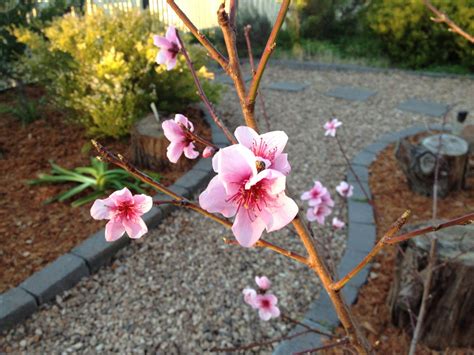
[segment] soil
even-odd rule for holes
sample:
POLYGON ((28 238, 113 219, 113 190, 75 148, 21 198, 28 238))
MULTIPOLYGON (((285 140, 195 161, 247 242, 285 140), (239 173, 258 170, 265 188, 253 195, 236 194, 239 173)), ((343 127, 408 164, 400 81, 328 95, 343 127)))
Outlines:
MULTIPOLYGON (((377 353, 384 354, 408 354, 413 329, 406 330, 400 329, 392 325, 390 321, 390 312, 386 302, 394 274, 394 264, 397 251, 397 247, 387 247, 375 257, 368 281, 361 289, 356 304, 352 306, 353 315, 360 321, 366 335, 377 353)), ((370 168, 371 174, 369 184, 374 197, 377 233, 377 239, 380 239, 390 226, 406 209, 410 209, 412 213, 408 223, 413 223, 429 221, 432 215, 432 198, 418 195, 411 191, 408 187, 406 179, 394 156, 395 146, 391 145, 381 152, 370 168)), ((474 189, 472 188, 474 181, 467 181, 470 189, 452 193, 447 197, 438 201, 438 217, 444 219, 458 217, 474 210, 474 189)), ((445 349, 444 354, 472 354, 474 349, 445 349)), ((440 354, 418 343, 417 354, 440 354)), ((414 136, 411 140, 418 141, 423 135, 414 136)), ((343 329, 339 328, 337 332, 343 335, 343 329)), ((333 353, 340 353, 339 349, 333 353)))
MULTIPOLYGON (((47 184, 31 186, 25 182, 36 177, 41 172, 50 173, 49 160, 69 169, 79 166, 88 166, 94 153, 89 144, 90 140, 82 127, 67 119, 67 114, 46 106, 41 111, 41 118, 25 127, 10 114, 0 114, 0 200, 2 207, 0 211, 0 293, 17 285, 33 273, 71 249, 89 236, 104 226, 104 221, 96 221, 91 218, 89 211, 92 203, 75 208, 70 207, 70 201, 45 204, 44 201, 72 187, 65 184, 51 185, 47 184)), ((195 131, 208 140, 211 136, 210 130, 202 118, 202 114, 198 109, 190 108, 182 112, 195 123, 195 131)), ((160 172, 162 184, 169 185, 191 168, 195 161, 188 161, 187 165, 180 165, 179 170, 171 165, 160 172)), ((129 137, 118 140, 98 139, 101 143, 113 151, 128 155, 129 137)), ((8 91, 0 94, 0 104, 15 105, 15 92, 8 91)), ((43 89, 36 87, 27 87, 27 94, 30 99, 36 99, 44 95, 43 89)))

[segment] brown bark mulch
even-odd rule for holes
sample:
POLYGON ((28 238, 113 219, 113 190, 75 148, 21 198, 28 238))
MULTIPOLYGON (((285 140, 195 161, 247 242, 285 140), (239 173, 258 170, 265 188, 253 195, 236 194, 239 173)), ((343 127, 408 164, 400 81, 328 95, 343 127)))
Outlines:
MULTIPOLYGON (((89 212, 91 203, 73 209, 69 201, 44 204, 44 201, 70 188, 72 185, 44 185, 28 186, 26 181, 37 177, 40 172, 50 173, 50 160, 69 169, 79 166, 88 166, 94 153, 89 144, 90 138, 85 133, 83 127, 67 120, 67 114, 45 106, 39 120, 25 126, 9 114, 0 114, 0 199, 2 208, 0 210, 0 293, 17 285, 33 273, 68 251, 105 225, 103 221, 96 221, 91 218, 89 212)), ((162 183, 169 185, 191 168, 195 161, 188 161, 187 164, 179 164, 179 171, 171 165, 163 171, 159 171, 162 183)), ((210 129, 203 120, 200 110, 187 108, 184 113, 195 123, 195 130, 208 140, 211 136, 210 129)), ((103 139, 99 141, 112 150, 127 155, 129 148, 129 137, 118 140, 103 139)), ((0 103, 11 105, 15 103, 15 94, 11 91, 0 94, 0 103)), ((44 91, 37 87, 27 87, 28 98, 40 98, 44 91)))

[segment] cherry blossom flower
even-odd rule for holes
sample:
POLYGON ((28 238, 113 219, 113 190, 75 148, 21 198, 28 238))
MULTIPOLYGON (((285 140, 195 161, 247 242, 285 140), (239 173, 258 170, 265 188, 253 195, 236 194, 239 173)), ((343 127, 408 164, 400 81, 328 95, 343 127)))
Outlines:
POLYGON ((162 125, 166 138, 170 141, 170 145, 167 148, 167 156, 171 163, 177 163, 183 152, 186 157, 190 159, 196 159, 200 154, 195 150, 195 146, 193 142, 186 133, 186 129, 193 133, 194 129, 194 125, 184 115, 176 114, 174 120, 170 119, 163 122, 162 125))
POLYGON ((212 159, 213 167, 217 174, 211 181, 206 189, 199 197, 199 203, 202 208, 212 213, 220 213, 226 217, 235 216, 232 230, 239 244, 245 247, 252 247, 260 238, 265 228, 269 232, 281 229, 293 220, 299 210, 296 203, 285 194, 286 176, 278 170, 266 169, 260 171, 257 167, 260 161, 250 149, 240 144, 236 144, 219 150, 212 159))
POLYGON ((255 279, 256 284, 257 284, 260 289, 265 291, 269 289, 271 286, 271 281, 265 276, 261 276, 263 277, 256 276, 255 279))
POLYGON ((207 145, 203 151, 202 156, 205 158, 209 158, 213 156, 216 150, 212 147, 207 145))
POLYGON ((334 207, 334 202, 331 197, 329 192, 326 187, 324 187, 320 181, 316 181, 313 187, 308 191, 304 192, 301 196, 301 200, 308 200, 308 204, 311 206, 316 206, 321 204, 325 204, 330 207, 334 207))
POLYGON ((126 187, 121 190, 115 192, 105 199, 97 199, 91 208, 90 212, 92 217, 97 220, 107 219, 110 221, 106 224, 105 233, 105 239, 110 242, 117 240, 126 232, 130 238, 136 239, 142 237, 148 230, 146 225, 141 216, 152 208, 153 203, 152 198, 143 194, 133 195, 126 187))
POLYGON ((246 303, 256 310, 257 307, 256 302, 255 302, 257 294, 256 290, 251 288, 245 288, 243 291, 244 299, 245 303, 246 303))
POLYGON ((338 218, 336 217, 334 217, 332 221, 332 225, 334 229, 339 230, 344 228, 345 227, 345 223, 338 218))
POLYGON ((308 221, 312 222, 317 221, 319 224, 324 225, 325 219, 328 215, 330 215, 332 211, 330 207, 328 205, 324 204, 320 204, 318 205, 310 208, 307 212, 307 217, 308 221))
POLYGON ((163 37, 156 35, 153 37, 155 46, 160 48, 159 52, 156 58, 156 62, 161 65, 166 64, 168 71, 173 69, 176 65, 177 61, 177 57, 180 51, 180 47, 176 32, 176 29, 172 26, 170 26, 167 31, 165 37, 163 37))
POLYGON ((343 124, 337 119, 335 118, 325 123, 324 127, 325 131, 326 129, 325 136, 330 136, 335 137, 337 128, 341 126, 343 124))
POLYGON ((341 181, 339 185, 336 188, 337 192, 343 197, 345 197, 347 198, 352 196, 353 194, 353 186, 344 181, 341 181))
POLYGON ((235 135, 239 143, 248 148, 249 148, 262 163, 262 169, 269 168, 279 171, 287 176, 291 170, 287 154, 282 152, 284 149, 288 140, 288 137, 286 133, 282 131, 273 131, 260 135, 251 128, 246 126, 240 126, 235 131, 235 135))
POLYGON ((259 311, 259 316, 262 320, 267 321, 273 318, 280 316, 280 309, 276 305, 278 301, 277 297, 272 294, 268 293, 259 295, 261 294, 256 295, 253 301, 256 307, 259 311))

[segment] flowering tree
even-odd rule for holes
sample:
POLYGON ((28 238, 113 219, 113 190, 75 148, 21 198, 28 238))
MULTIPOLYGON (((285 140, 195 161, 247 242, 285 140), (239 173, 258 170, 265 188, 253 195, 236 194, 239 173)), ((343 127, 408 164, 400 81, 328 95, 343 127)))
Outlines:
MULTIPOLYGON (((335 345, 348 344, 359 353, 371 353, 372 349, 346 304, 340 291, 382 248, 435 230, 474 222, 474 212, 442 224, 417 230, 396 236, 411 214, 407 210, 391 227, 370 253, 351 271, 339 280, 334 279, 300 212, 286 185, 286 177, 291 173, 291 167, 284 149, 289 137, 282 131, 271 131, 261 135, 254 114, 259 85, 269 59, 276 45, 276 39, 290 4, 290 0, 283 0, 279 13, 249 87, 244 82, 236 48, 236 0, 230 0, 230 12, 226 11, 224 4, 220 6, 217 15, 224 37, 227 51, 227 57, 220 53, 194 25, 173 0, 167 0, 170 6, 202 45, 233 81, 245 121, 245 125, 238 127, 233 134, 225 127, 204 93, 189 56, 177 31, 170 26, 165 37, 156 36, 154 42, 160 48, 156 61, 172 70, 179 55, 184 55, 194 79, 199 94, 214 121, 232 144, 220 149, 198 135, 194 130, 193 124, 185 117, 179 114, 174 119, 163 122, 163 130, 170 143, 166 154, 173 164, 184 154, 186 158, 193 159, 197 158, 201 149, 204 158, 212 158, 212 165, 216 174, 201 194, 198 204, 178 195, 133 166, 122 156, 111 152, 97 142, 93 142, 101 158, 120 166, 144 182, 149 184, 171 197, 171 201, 155 201, 155 204, 168 203, 193 210, 232 230, 237 241, 226 241, 246 248, 255 247, 266 248, 305 265, 312 270, 321 281, 332 302, 346 334, 344 338, 336 340, 335 345), (272 232, 283 228, 292 223, 308 254, 304 256, 270 243, 261 238, 263 231, 272 232)), ((151 198, 141 195, 133 196, 125 189, 113 194, 105 200, 96 200, 90 212, 95 219, 109 219, 106 229, 107 240, 115 240, 126 232, 132 238, 140 238, 147 230, 140 216, 151 208, 151 198)), ((271 285, 270 280, 263 276, 256 278, 257 290, 248 288, 243 291, 244 301, 258 311, 262 321, 280 316, 276 295, 269 292, 271 285)), ((335 205, 329 190, 317 180, 311 189, 302 193, 301 198, 309 204, 306 213, 307 220, 323 224, 335 205)), ((344 156, 348 161, 337 135, 337 130, 343 123, 333 118, 324 127, 329 138, 336 140, 344 156)), ((335 188, 342 198, 351 197, 354 187, 343 181, 335 188)), ((335 216, 332 221, 333 229, 341 229, 346 224, 335 216)))

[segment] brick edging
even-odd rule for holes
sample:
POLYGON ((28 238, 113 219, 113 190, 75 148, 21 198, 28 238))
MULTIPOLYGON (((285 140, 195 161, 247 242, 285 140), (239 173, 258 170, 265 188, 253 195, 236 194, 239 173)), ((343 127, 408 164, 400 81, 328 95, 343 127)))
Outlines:
MULTIPOLYGON (((0 294, 0 333, 21 322, 38 310, 39 306, 52 300, 59 294, 75 285, 83 278, 89 276, 108 263, 118 251, 130 243, 130 239, 125 236, 114 242, 110 243, 105 241, 104 228, 102 228, 66 254, 62 255, 52 262, 26 279, 18 286, 0 294)), ((190 197, 209 182, 213 172, 211 159, 201 158, 189 171, 170 186, 171 190, 186 197, 190 197)), ((155 206, 142 217, 149 228, 156 227, 175 207, 171 205, 164 205, 159 207, 155 206)), ((226 137, 217 126, 207 112, 203 105, 199 105, 204 114, 204 118, 211 128, 212 136, 212 142, 218 146, 225 146, 229 143, 226 137)), ((166 195, 159 193, 152 198, 156 200, 170 199, 166 195)))
MULTIPOLYGON (((352 174, 348 171, 346 180, 354 186, 354 194, 348 202, 348 217, 347 230, 348 235, 345 252, 338 266, 338 276, 343 276, 357 265, 374 246, 376 238, 376 229, 373 209, 366 199, 352 174)), ((360 178, 364 188, 370 194, 370 188, 368 183, 369 175, 368 169, 379 153, 389 145, 398 142, 402 138, 430 130, 442 130, 442 125, 436 124, 429 127, 423 126, 415 126, 396 132, 383 135, 378 140, 362 149, 352 160, 352 166, 360 178)), ((318 299, 312 302, 301 323, 326 332, 330 332, 339 325, 339 320, 327 293, 321 290, 318 299)), ((274 355, 286 355, 322 346, 324 338, 315 333, 308 333, 280 343, 273 352, 274 355)), ((360 287, 365 284, 369 273, 371 264, 370 263, 343 287, 342 293, 348 305, 354 304, 357 299, 360 287)), ((288 335, 292 335, 306 331, 304 327, 297 325, 288 335)))

